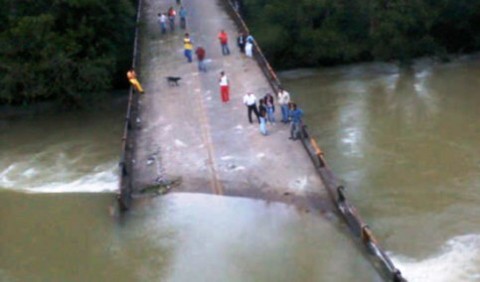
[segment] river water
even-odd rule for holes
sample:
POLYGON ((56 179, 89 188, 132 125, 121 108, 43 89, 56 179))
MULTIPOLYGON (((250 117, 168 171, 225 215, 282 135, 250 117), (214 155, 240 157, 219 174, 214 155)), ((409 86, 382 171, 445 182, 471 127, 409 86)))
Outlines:
MULTIPOLYGON (((380 281, 376 273, 357 248, 336 218, 327 219, 298 212, 292 207, 253 200, 192 194, 174 194, 156 198, 135 209, 125 218, 112 217, 109 211, 114 201, 113 193, 117 188, 117 166, 125 104, 114 104, 111 110, 94 113, 59 114, 0 121, 0 281, 347 281, 380 281)), ((317 70, 297 70, 281 74, 284 84, 306 112, 306 120, 310 130, 322 146, 330 165, 347 188, 349 196, 396 264, 410 281, 480 281, 480 232, 479 205, 480 129, 476 122, 479 118, 480 60, 470 58, 443 65, 420 61, 411 70, 401 70, 388 64, 367 64, 317 70)))
POLYGON ((359 277, 365 281, 380 281, 376 273, 358 250, 338 221, 298 212, 295 208, 284 205, 253 200, 191 194, 174 194, 155 198, 133 209, 124 219, 110 214, 118 184, 117 173, 123 117, 126 104, 115 104, 111 110, 101 112, 48 115, 1 121, 0 137, 0 282, 33 281, 288 281, 355 281, 359 277), (352 271, 343 271, 344 266, 352 271))
POLYGON ((403 71, 390 64, 366 64, 318 70, 297 70, 283 74, 283 82, 306 113, 305 118, 312 134, 318 141, 325 153, 327 161, 348 189, 348 195, 406 277, 413 281, 480 281, 480 159, 480 62, 479 57, 467 57, 448 64, 436 64, 426 60, 417 62, 414 67, 403 71))

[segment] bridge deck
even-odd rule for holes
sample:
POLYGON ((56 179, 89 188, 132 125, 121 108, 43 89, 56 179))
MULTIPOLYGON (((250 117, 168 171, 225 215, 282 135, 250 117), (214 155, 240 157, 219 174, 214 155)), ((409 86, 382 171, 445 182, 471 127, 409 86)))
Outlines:
MULTIPOLYGON (((178 18, 175 32, 161 35, 156 13, 165 12, 171 5, 178 9, 173 0, 144 0, 141 17, 142 28, 140 44, 140 80, 146 92, 140 97, 139 110, 141 129, 137 132, 134 177, 134 188, 153 183, 158 176, 182 176, 183 182, 175 191, 200 192, 249 197, 293 203, 303 207, 316 207, 330 205, 321 180, 300 142, 288 140, 290 126, 279 123, 268 126, 269 136, 261 136, 257 122, 252 125, 248 122, 246 108, 242 102, 244 94, 250 90, 259 98, 272 91, 266 79, 255 61, 241 54, 236 45, 237 28, 218 0, 183 0, 183 5, 188 10, 187 27, 195 46, 204 46, 207 54, 207 73, 198 73, 196 61, 188 64, 183 54, 183 38, 185 31, 178 28, 178 18), (231 90, 229 103, 221 103, 218 82, 220 70, 225 71, 229 78, 231 90), (222 28, 229 34, 230 56, 222 56, 217 35, 222 28), (181 76, 180 87, 168 86, 166 76, 181 76), (153 156, 157 162, 149 164, 148 159, 153 156)), ((280 119, 278 104, 275 118, 280 119)))

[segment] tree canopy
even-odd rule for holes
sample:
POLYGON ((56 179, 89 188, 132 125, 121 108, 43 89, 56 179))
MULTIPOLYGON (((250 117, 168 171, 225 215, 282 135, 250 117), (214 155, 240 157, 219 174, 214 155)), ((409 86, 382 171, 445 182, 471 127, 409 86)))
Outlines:
POLYGON ((480 0, 273 0, 243 0, 243 13, 253 34, 274 66, 284 68, 338 64, 370 60, 396 60, 407 64, 412 58, 431 55, 444 56, 448 53, 467 52, 480 50, 480 0))
POLYGON ((0 84, 0 103, 27 103, 45 100, 56 100, 67 106, 82 106, 91 98, 100 95, 111 88, 119 69, 126 69, 131 62, 135 8, 131 0, 9 0, 4 0, 0 14, 0 84))

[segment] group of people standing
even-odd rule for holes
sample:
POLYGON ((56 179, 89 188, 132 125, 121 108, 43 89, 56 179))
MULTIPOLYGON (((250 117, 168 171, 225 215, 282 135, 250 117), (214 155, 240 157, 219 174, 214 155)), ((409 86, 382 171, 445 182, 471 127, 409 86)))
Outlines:
MULTIPOLYGON (((247 106, 248 118, 249 122, 253 124, 252 113, 255 115, 260 126, 260 132, 264 135, 268 135, 267 127, 267 123, 273 125, 276 123, 275 114, 275 104, 273 95, 268 93, 260 100, 257 108, 257 98, 251 91, 243 97, 243 103, 247 106)), ((281 122, 286 124, 290 122, 290 139, 295 140, 298 138, 302 124, 303 111, 297 107, 297 105, 290 100, 290 94, 281 87, 277 94, 278 102, 280 106, 282 118, 281 122)), ((253 51, 254 39, 252 35, 240 32, 236 39, 239 50, 248 57, 253 57, 253 51)), ((166 13, 159 13, 158 16, 162 34, 167 33, 167 20, 172 33, 175 29, 176 10, 171 6, 166 13)), ((221 71, 218 81, 220 88, 221 101, 225 103, 229 102, 230 98, 229 80, 225 71, 221 71)), ((183 41, 184 47, 184 55, 190 64, 193 60, 193 55, 194 45, 189 33, 185 33, 183 41)), ((226 31, 222 29, 218 34, 217 38, 220 44, 222 55, 226 56, 230 55, 229 42, 229 37, 226 31)), ((201 72, 207 72, 205 61, 206 51, 202 46, 198 46, 194 51, 198 61, 198 70, 201 72)), ((186 30, 186 18, 187 12, 182 5, 179 12, 180 16, 180 27, 186 30)), ((181 5, 180 0, 177 0, 177 5, 181 5)))
MULTIPOLYGON (((237 37, 237 45, 239 48, 240 52, 245 54, 245 55, 249 57, 253 57, 253 48, 254 40, 253 36, 249 34, 247 35, 246 35, 242 32, 240 32, 237 37)), ((227 33, 223 30, 222 29, 218 35, 218 36, 221 46, 223 55, 229 55, 230 51, 228 45, 228 37, 227 33)))
MULTIPOLYGON (((257 109, 257 98, 252 92, 248 92, 243 98, 243 102, 247 107, 248 119, 251 124, 253 123, 252 117, 252 113, 254 113, 260 126, 260 131, 264 136, 268 135, 267 127, 267 123, 274 125, 276 120, 275 117, 275 106, 273 94, 268 93, 261 99, 259 100, 259 104, 257 109)), ((297 139, 301 130, 302 124, 303 111, 297 107, 297 105, 290 100, 290 94, 282 88, 279 88, 279 91, 277 95, 279 104, 281 108, 282 117, 281 122, 286 124, 291 123, 290 135, 289 139, 293 140, 297 139)))
MULTIPOLYGON (((160 13, 156 16, 158 16, 158 21, 160 25, 161 31, 162 34, 166 34, 167 30, 167 21, 170 30, 172 33, 175 29, 175 21, 177 14, 177 12, 173 6, 171 6, 166 13, 160 13)), ((182 29, 186 29, 186 19, 187 13, 186 9, 182 6, 181 6, 178 13, 180 17, 180 28, 182 29)), ((177 2, 177 5, 179 5, 179 2, 177 2)))
MULTIPOLYGON (((250 35, 246 37, 241 33, 237 39, 237 42, 241 53, 245 53, 252 58, 252 51, 253 37, 250 35)), ((228 43, 229 36, 223 28, 219 33, 217 37, 220 43, 221 51, 224 56, 230 55, 230 49, 228 43)), ((207 71, 205 63, 206 50, 202 46, 198 46, 195 51, 197 57, 198 63, 198 68, 200 72, 205 72, 207 71)), ((187 59, 189 63, 193 61, 192 57, 193 53, 193 43, 190 37, 189 33, 185 33, 184 42, 184 54, 187 59)))
MULTIPOLYGON (((184 50, 184 55, 187 59, 188 64, 189 63, 193 62, 193 52, 194 48, 192 39, 190 37, 189 33, 185 33, 184 40, 183 38, 184 50)), ((195 54, 197 58, 198 64, 198 70, 201 72, 207 72, 207 70, 205 62, 206 53, 205 49, 201 46, 198 46, 195 50, 195 54)))
POLYGON ((241 53, 243 53, 247 56, 249 57, 253 57, 253 48, 254 40, 253 36, 249 34, 247 35, 246 35, 242 32, 241 31, 237 37, 237 44, 239 48, 241 53))

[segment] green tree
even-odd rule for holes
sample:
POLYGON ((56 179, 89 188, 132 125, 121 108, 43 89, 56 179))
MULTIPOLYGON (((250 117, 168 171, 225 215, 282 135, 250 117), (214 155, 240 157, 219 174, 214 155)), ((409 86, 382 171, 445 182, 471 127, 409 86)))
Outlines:
POLYGON ((126 68, 126 62, 131 60, 130 51, 132 41, 134 18, 133 4, 128 0, 109 1, 105 0, 45 0, 25 1, 7 0, 4 6, 8 12, 0 14, 0 18, 4 28, 0 35, 1 44, 0 49, 0 101, 11 103, 29 103, 47 99, 60 101, 64 106, 84 106, 111 88, 114 75, 118 72, 118 68, 126 68))
POLYGON ((480 50, 480 0, 269 0, 243 0, 244 14, 253 34, 274 66, 284 68, 338 64, 369 60, 394 60, 408 64, 415 57, 430 55, 443 55, 449 52, 471 52, 480 50))

